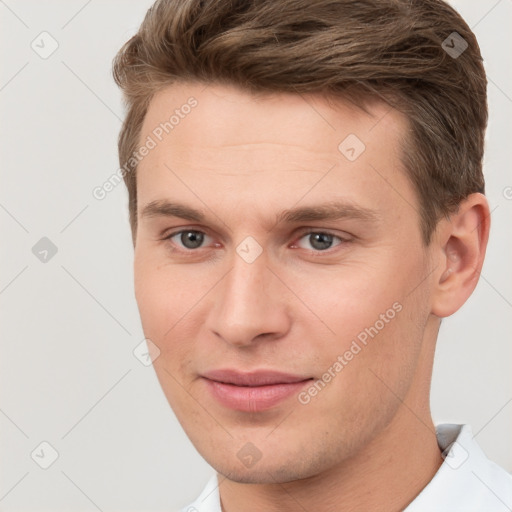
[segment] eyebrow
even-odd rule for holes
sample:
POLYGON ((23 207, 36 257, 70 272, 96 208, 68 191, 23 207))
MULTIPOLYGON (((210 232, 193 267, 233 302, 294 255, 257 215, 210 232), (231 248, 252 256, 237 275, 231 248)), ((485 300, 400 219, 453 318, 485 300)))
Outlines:
POLYGON ((291 223, 324 220, 329 220, 352 219, 368 222, 375 222, 380 218, 375 210, 347 203, 336 201, 332 201, 323 204, 296 208, 285 210, 277 215, 277 222, 286 222, 291 223))
MULTIPOLYGON (((381 219, 376 210, 348 203, 337 201, 331 201, 326 203, 311 206, 297 207, 285 210, 277 214, 276 219, 276 224, 283 222, 292 223, 325 220, 353 219, 368 222, 375 222, 381 219)), ((202 222, 207 218, 203 212, 177 202, 172 202, 165 200, 156 200, 147 204, 141 211, 141 218, 150 217, 176 217, 191 221, 202 222)))
POLYGON ((166 200, 156 200, 147 204, 141 211, 141 218, 148 217, 164 216, 165 217, 177 217, 188 220, 199 222, 205 220, 205 215, 200 211, 179 203, 170 202, 166 200))

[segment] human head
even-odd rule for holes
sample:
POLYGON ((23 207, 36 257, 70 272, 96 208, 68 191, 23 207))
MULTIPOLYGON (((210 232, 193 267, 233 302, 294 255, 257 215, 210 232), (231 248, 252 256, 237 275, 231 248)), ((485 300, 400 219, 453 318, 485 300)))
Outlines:
POLYGON ((413 404, 421 418, 427 421, 429 380, 439 318, 455 312, 474 289, 488 233, 484 215, 464 214, 480 204, 472 193, 484 191, 480 168, 485 117, 485 81, 475 39, 456 14, 442 3, 411 3, 269 2, 239 3, 158 3, 144 20, 141 34, 130 41, 116 61, 116 77, 123 87, 130 109, 119 141, 122 163, 178 105, 196 106, 125 178, 128 184, 135 247, 136 294, 145 334, 161 351, 154 365, 167 398, 194 444, 211 464, 240 481, 257 482, 305 478, 350 457, 374 441, 400 416, 404 428, 410 419, 399 406, 402 401, 413 404), (314 391, 301 395, 293 410, 275 409, 262 414, 228 412, 207 400, 203 375, 224 365, 244 372, 260 368, 280 369, 313 380, 332 380, 317 399, 314 391), (290 222, 271 223, 274 214, 299 204, 326 201, 344 196, 367 209, 377 208, 380 220, 359 214, 340 224, 351 239, 337 256, 303 255, 284 246, 292 237, 290 222), (169 208, 157 202, 169 197, 175 202, 184 199, 207 216, 194 219, 216 243, 215 248, 189 257, 171 248, 169 208), (471 45, 455 59, 445 53, 437 15, 471 45), (367 149, 352 162, 337 152, 338 134, 361 134, 367 149), (251 449, 249 442, 260 448, 266 460, 254 471, 237 465, 236 450, 251 449), (238 244, 249 251, 260 244, 263 252, 250 262, 243 259, 238 244), (344 26, 333 30, 335 45, 321 28, 328 22, 344 26), (462 205, 462 214, 453 223, 442 216, 462 205), (360 37, 364 26, 371 41, 379 34, 380 47, 360 37), (221 37, 208 39, 208 30, 227 31, 221 37), (453 255, 453 276, 442 268, 453 255), (376 339, 378 343, 362 343, 363 333, 376 339), (297 447, 303 447, 303 460, 297 462, 297 447), (329 174, 328 162, 336 161, 336 171, 329 174), (252 236, 251 246, 242 246, 246 235, 252 236))
POLYGON ((268 92, 321 93, 334 97, 345 97, 360 103, 371 97, 383 98, 408 117, 411 129, 403 142, 403 163, 419 197, 421 228, 426 245, 439 218, 455 210, 462 199, 474 192, 485 193, 482 166, 485 127, 487 122, 486 79, 478 44, 473 33, 457 12, 441 0, 368 0, 360 2, 334 0, 286 0, 257 2, 217 0, 205 2, 198 0, 182 1, 158 0, 148 11, 139 31, 120 50, 114 61, 114 78, 123 91, 128 111, 119 138, 119 158, 129 194, 130 221, 134 239, 137 226, 137 194, 136 175, 138 160, 132 157, 140 147, 140 130, 149 104, 155 92, 177 81, 232 84, 257 94, 268 92), (469 46, 455 58, 448 54, 443 43, 455 31, 469 46))

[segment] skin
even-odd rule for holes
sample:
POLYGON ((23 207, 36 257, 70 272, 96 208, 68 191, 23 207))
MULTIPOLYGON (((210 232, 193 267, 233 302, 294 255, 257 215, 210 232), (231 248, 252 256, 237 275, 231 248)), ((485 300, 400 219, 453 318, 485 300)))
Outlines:
POLYGON ((137 174, 138 198, 138 227, 135 238, 135 291, 145 336, 158 346, 161 354, 153 363, 164 393, 182 426, 201 455, 218 472, 223 511, 369 510, 394 511, 403 509, 429 483, 442 462, 429 407, 429 392, 434 349, 441 319, 459 309, 475 288, 484 258, 489 229, 489 207, 483 194, 470 194, 456 214, 440 221, 428 248, 421 239, 418 199, 400 162, 399 140, 408 131, 405 117, 381 103, 372 103, 367 114, 346 101, 329 102, 319 95, 276 94, 257 97, 230 86, 179 83, 160 91, 151 101, 140 136, 141 142, 192 95, 199 104, 140 162, 137 174), (243 371, 265 368, 319 379, 365 328, 372 326, 397 302, 402 308, 307 405, 293 396, 264 412, 238 412, 213 400, 201 376, 207 369, 234 368, 243 371), (375 211, 376 219, 369 221, 352 218, 275 224, 276 215, 284 209, 322 204, 338 200, 375 211), (164 215, 142 215, 148 203, 162 200, 178 202, 202 211, 206 218, 200 222, 164 215), (356 134, 367 148, 355 161, 349 161, 337 147, 350 134, 356 134), (251 264, 244 260, 235 248, 250 235, 263 251, 251 264), (162 237, 188 228, 206 234, 199 248, 192 248, 179 234, 166 241, 162 237), (247 468, 236 455, 250 441, 262 458, 247 468), (323 251, 306 230, 334 235, 323 251))

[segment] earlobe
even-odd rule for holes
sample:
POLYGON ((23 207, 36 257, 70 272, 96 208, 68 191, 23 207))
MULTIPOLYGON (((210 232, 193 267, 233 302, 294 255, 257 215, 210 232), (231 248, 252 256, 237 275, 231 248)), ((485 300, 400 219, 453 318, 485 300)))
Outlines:
POLYGON ((432 313, 439 317, 447 317, 454 313, 464 304, 476 287, 485 256, 489 233, 490 223, 488 201, 482 193, 470 194, 460 205, 458 211, 439 223, 437 237, 437 267, 439 271, 435 273, 432 301, 432 313))

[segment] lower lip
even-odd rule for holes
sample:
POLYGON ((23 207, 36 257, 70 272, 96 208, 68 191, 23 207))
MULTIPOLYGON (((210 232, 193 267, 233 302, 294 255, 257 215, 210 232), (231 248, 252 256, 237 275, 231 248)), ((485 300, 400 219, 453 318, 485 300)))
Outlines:
POLYGON ((298 393, 311 379, 298 382, 259 386, 238 386, 219 382, 204 378, 205 383, 216 400, 226 407, 240 411, 247 412, 260 412, 271 408, 293 395, 298 393))

